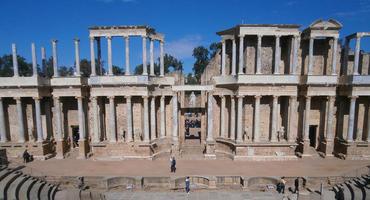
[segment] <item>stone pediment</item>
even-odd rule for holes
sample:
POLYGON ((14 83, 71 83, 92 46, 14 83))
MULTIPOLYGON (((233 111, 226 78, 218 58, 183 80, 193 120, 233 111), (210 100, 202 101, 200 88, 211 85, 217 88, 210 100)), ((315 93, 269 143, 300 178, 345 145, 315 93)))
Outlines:
POLYGON ((332 19, 330 19, 326 21, 324 20, 320 19, 315 21, 308 27, 311 29, 328 30, 338 30, 342 28, 342 24, 336 20, 332 19))

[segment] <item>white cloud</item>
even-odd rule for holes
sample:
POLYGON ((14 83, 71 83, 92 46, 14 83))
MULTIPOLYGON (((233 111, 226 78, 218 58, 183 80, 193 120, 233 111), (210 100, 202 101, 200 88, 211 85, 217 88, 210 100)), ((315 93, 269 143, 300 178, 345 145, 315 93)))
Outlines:
POLYGON ((165 42, 165 50, 167 53, 172 55, 178 59, 184 59, 191 58, 193 49, 198 46, 201 45, 202 39, 201 35, 187 35, 177 40, 167 42, 167 45, 165 42))

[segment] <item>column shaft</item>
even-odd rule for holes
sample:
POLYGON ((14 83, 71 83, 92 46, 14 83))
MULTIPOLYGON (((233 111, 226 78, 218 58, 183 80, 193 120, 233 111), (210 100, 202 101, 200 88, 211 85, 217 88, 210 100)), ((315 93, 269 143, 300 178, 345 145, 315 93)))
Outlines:
POLYGON ((126 137, 126 142, 132 142, 133 140, 133 130, 132 132, 133 128, 132 125, 133 125, 132 120, 132 112, 131 97, 129 96, 126 97, 127 114, 127 133, 125 137, 126 137))
POLYGON ((354 132, 354 121, 355 117, 356 101, 357 96, 352 96, 350 102, 350 107, 348 119, 348 125, 347 140, 348 142, 352 142, 354 140, 353 136, 354 132))
POLYGON ((232 68, 231 75, 235 76, 236 74, 236 43, 234 37, 232 40, 232 68))
POLYGON ((332 68, 331 73, 332 75, 336 75, 336 71, 337 59, 337 50, 338 42, 338 38, 334 37, 333 40, 332 58, 332 68))
POLYGON ((220 136, 224 138, 228 137, 227 136, 227 133, 225 129, 225 113, 226 101, 225 96, 222 95, 221 98, 221 106, 220 111, 221 109, 220 118, 220 133, 221 131, 220 136))
POLYGON ((100 37, 98 37, 96 38, 97 44, 97 56, 98 66, 99 74, 102 75, 103 75, 102 57, 101 56, 101 41, 100 37))
POLYGON ((206 141, 209 142, 210 142, 214 141, 213 134, 213 95, 212 93, 208 93, 207 108, 207 137, 206 141))
POLYGON ((175 92, 172 99, 173 109, 173 126, 172 137, 173 141, 178 141, 178 108, 177 93, 175 92))
POLYGON ((153 76, 155 75, 154 70, 154 43, 153 39, 150 39, 150 75, 153 76))
POLYGON ((78 113, 79 129, 79 141, 84 141, 86 139, 85 128, 85 121, 84 110, 83 101, 83 97, 77 97, 78 109, 78 113))
POLYGON ((146 36, 143 36, 142 39, 142 54, 143 70, 143 74, 141 75, 148 75, 147 68, 147 59, 146 52, 147 54, 146 49, 146 36))
POLYGON ((12 44, 12 53, 13 69, 14 77, 18 77, 19 75, 18 63, 17 58, 17 54, 16 45, 14 44, 12 44))
POLYGON ((57 50, 57 40, 52 40, 52 49, 53 61, 53 65, 54 77, 59 77, 58 65, 57 50))
POLYGON ((361 37, 357 36, 359 37, 356 37, 355 55, 354 62, 353 74, 355 75, 359 75, 359 71, 358 68, 359 70, 360 54, 360 47, 361 37))
POLYGON ((165 96, 161 96, 160 101, 160 138, 164 138, 165 136, 165 96))
POLYGON ((294 142, 296 138, 297 134, 297 110, 296 112, 297 106, 297 97, 295 96, 290 96, 289 103, 289 112, 288 121, 287 138, 288 142, 294 142))
POLYGON ((235 116, 236 118, 235 113, 235 98, 234 96, 230 96, 231 103, 230 118, 230 139, 235 140, 235 116))
POLYGON ((223 39, 221 43, 222 43, 222 55, 221 62, 222 60, 221 67, 221 75, 223 75, 224 76, 226 72, 225 66, 226 64, 226 59, 225 61, 226 57, 226 41, 223 39))
POLYGON ((23 109, 21 99, 19 96, 17 99, 16 97, 16 104, 18 119, 18 127, 19 135, 18 142, 22 143, 25 142, 25 130, 24 126, 23 109))
POLYGON ((276 35, 275 38, 275 57, 274 72, 272 73, 277 74, 281 73, 280 72, 279 65, 280 67, 280 49, 281 51, 280 46, 280 35, 276 35))
POLYGON ((33 76, 37 76, 37 65, 36 54, 36 50, 35 45, 33 42, 31 45, 32 58, 32 62, 33 76))
POLYGON ((150 114, 151 130, 151 140, 157 139, 156 138, 156 119, 155 100, 155 96, 152 96, 151 100, 150 109, 150 114))
POLYGON ((91 76, 96 76, 96 69, 95 56, 94 43, 94 39, 95 41, 94 37, 90 37, 90 50, 91 66, 91 76))
POLYGON ((292 74, 296 74, 296 70, 298 59, 298 52, 299 46, 298 48, 299 44, 298 39, 299 36, 293 36, 293 47, 292 52, 293 50, 292 61, 293 59, 292 64, 292 65, 290 69, 290 73, 292 74))
POLYGON ((306 96, 305 112, 304 119, 304 140, 307 141, 309 140, 309 128, 310 116, 311 102, 311 98, 310 96, 306 96))
POLYGON ((46 59, 46 55, 45 48, 43 47, 41 47, 41 55, 42 63, 42 67, 41 71, 43 72, 45 76, 49 74, 47 72, 46 59))
POLYGON ((261 96, 255 96, 255 102, 254 119, 254 142, 259 142, 260 140, 260 130, 259 132, 260 128, 260 102, 261 96))
POLYGON ((313 56, 314 46, 314 38, 312 37, 310 37, 309 42, 309 51, 308 66, 308 75, 312 75, 313 73, 313 68, 314 60, 313 56))
POLYGON ((110 96, 109 99, 109 107, 110 117, 109 121, 110 129, 110 142, 115 142, 117 141, 116 134, 116 120, 115 115, 116 117, 115 108, 114 96, 110 96))
POLYGON ((256 55, 257 53, 256 69, 256 74, 261 74, 261 51, 262 39, 262 35, 258 35, 257 38, 257 48, 256 55))
POLYGON ((75 47, 75 58, 76 72, 76 76, 80 76, 81 75, 80 68, 80 52, 79 41, 80 43, 79 39, 75 39, 74 41, 75 47))
POLYGON ((100 138, 99 123, 100 123, 98 111, 97 98, 99 97, 92 96, 91 98, 93 113, 93 125, 94 139, 94 143, 96 143, 100 142, 100 138))
POLYGON ((62 130, 62 119, 61 112, 60 101, 59 97, 55 97, 54 100, 54 106, 56 118, 55 121, 56 119, 56 125, 57 139, 58 141, 62 141, 64 138, 62 130))
POLYGON ((333 122, 333 118, 335 114, 334 112, 334 108, 335 98, 334 96, 330 96, 328 100, 328 109, 326 125, 326 139, 330 141, 332 141, 334 138, 333 122))
POLYGON ((144 123, 144 142, 148 142, 150 141, 149 136, 149 115, 148 102, 148 98, 147 96, 143 96, 144 112, 144 119, 143 117, 144 123))
POLYGON ((238 142, 242 142, 243 140, 242 136, 243 134, 243 124, 242 120, 243 112, 243 96, 238 96, 238 104, 237 121, 237 137, 236 141, 238 142))
POLYGON ((160 76, 164 76, 164 49, 163 45, 164 47, 164 42, 162 41, 160 41, 160 76))
POLYGON ((34 98, 35 103, 36 123, 37 138, 37 142, 43 142, 44 138, 43 136, 42 121, 41 116, 40 99, 38 98, 34 98))
POLYGON ((5 123, 5 116, 3 104, 3 98, 0 97, 0 142, 7 142, 7 137, 5 123))
POLYGON ((112 56, 112 39, 111 37, 107 37, 107 44, 108 60, 108 74, 112 76, 113 74, 114 76, 113 71, 112 56))
POLYGON ((271 142, 276 142, 277 140, 277 126, 278 122, 277 124, 278 106, 278 96, 273 96, 273 100, 272 113, 271 126, 272 124, 271 131, 271 142))
POLYGON ((129 44, 129 36, 126 36, 125 39, 125 75, 129 75, 131 74, 130 71, 130 59, 129 44))
POLYGON ((240 35, 242 36, 239 36, 239 67, 238 74, 244 74, 243 70, 244 64, 244 35, 240 35))
POLYGON ((368 103, 367 110, 368 108, 367 119, 367 142, 370 142, 370 99, 368 99, 368 103))

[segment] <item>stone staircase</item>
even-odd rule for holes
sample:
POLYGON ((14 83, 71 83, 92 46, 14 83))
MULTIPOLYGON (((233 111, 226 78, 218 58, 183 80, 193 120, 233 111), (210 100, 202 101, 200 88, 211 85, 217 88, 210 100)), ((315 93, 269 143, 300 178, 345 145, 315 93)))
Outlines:
POLYGON ((186 160, 203 160, 204 158, 204 152, 203 154, 204 149, 204 145, 199 142, 199 140, 191 140, 189 141, 185 141, 182 145, 179 159, 186 160))
POLYGON ((335 185, 332 189, 329 190, 335 198, 336 199, 342 199, 346 200, 357 199, 369 199, 370 197, 370 176, 368 175, 364 175, 366 176, 357 177, 350 180, 345 181, 344 183, 335 185))
POLYGON ((23 167, 10 168, 4 165, 0 165, 0 199, 7 199, 11 200, 15 199, 22 200, 32 199, 32 200, 36 199, 43 200, 53 200, 58 189, 58 185, 51 184, 39 178, 34 177, 24 174, 21 170, 23 167))

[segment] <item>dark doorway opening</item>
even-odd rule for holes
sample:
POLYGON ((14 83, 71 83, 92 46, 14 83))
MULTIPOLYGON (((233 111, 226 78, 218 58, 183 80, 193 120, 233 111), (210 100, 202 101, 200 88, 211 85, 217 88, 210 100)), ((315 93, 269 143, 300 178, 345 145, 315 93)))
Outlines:
POLYGON ((315 147, 316 147, 316 139, 317 125, 310 125, 309 128, 309 134, 310 146, 315 147))
POLYGON ((73 139, 72 143, 73 143, 72 147, 74 148, 78 147, 79 143, 78 145, 79 138, 80 140, 79 133, 79 126, 73 126, 71 127, 72 129, 72 141, 73 139))
POLYGON ((200 140, 201 138, 201 114, 202 113, 194 111, 196 112, 187 112, 183 115, 185 115, 185 139, 195 139, 200 140))

